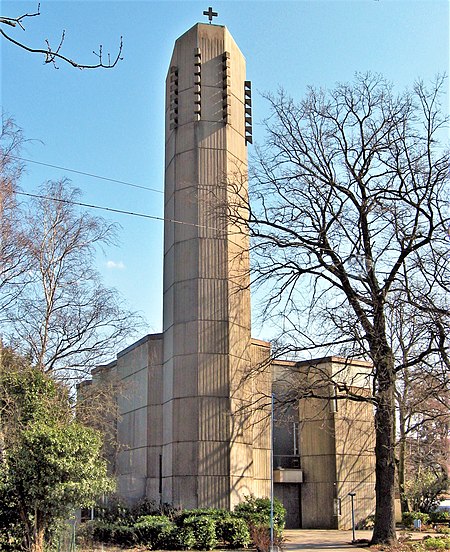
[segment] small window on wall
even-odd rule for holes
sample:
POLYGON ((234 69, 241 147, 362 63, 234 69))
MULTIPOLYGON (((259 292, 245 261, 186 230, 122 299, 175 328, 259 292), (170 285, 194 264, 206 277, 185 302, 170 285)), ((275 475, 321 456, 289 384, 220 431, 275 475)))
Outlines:
POLYGON ((299 440, 299 422, 293 422, 293 455, 299 455, 300 453, 299 440))
POLYGON ((342 513, 341 508, 341 498, 335 498, 334 501, 334 515, 337 516, 341 516, 342 513))
POLYGON ((338 398, 337 400, 338 391, 337 386, 334 386, 334 395, 330 400, 330 409, 331 413, 337 413, 338 411, 338 398))
POLYGON ((299 422, 285 421, 279 422, 275 421, 274 430, 274 455, 291 456, 298 456, 300 447, 299 436, 299 422))

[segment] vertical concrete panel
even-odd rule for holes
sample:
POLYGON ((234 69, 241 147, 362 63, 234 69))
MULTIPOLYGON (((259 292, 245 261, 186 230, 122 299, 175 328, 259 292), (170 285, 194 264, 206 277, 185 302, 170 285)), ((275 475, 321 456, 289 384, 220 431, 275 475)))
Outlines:
POLYGON ((228 455, 229 444, 228 443, 229 435, 230 415, 228 398, 212 397, 203 397, 199 399, 199 427, 198 436, 201 441, 219 443, 222 450, 226 450, 228 455))
POLYGON ((198 355, 198 391, 200 395, 225 396, 229 397, 230 389, 229 385, 228 362, 227 355, 211 355, 207 353, 198 355))
POLYGON ((214 476, 220 476, 226 478, 228 481, 229 473, 229 455, 228 444, 226 440, 216 441, 209 440, 207 441, 200 441, 198 445, 199 447, 199 475, 214 476))
MULTIPOLYGON (((199 436, 199 428, 198 424, 192 424, 192 419, 198 420, 199 416, 199 398, 195 397, 182 397, 173 400, 173 439, 178 445, 182 442, 188 443, 192 443, 193 450, 197 449, 197 443, 199 436)), ((195 462, 190 468, 191 475, 193 469, 196 473, 195 462)))
POLYGON ((198 481, 198 502, 204 506, 202 507, 223 508, 230 508, 230 488, 229 477, 207 475, 209 476, 199 476, 198 481))
POLYGON ((192 372, 196 370, 198 358, 196 352, 190 354, 184 353, 173 357, 173 364, 174 366, 172 388, 172 398, 196 397, 198 393, 198 385, 197 380, 191 377, 192 372))

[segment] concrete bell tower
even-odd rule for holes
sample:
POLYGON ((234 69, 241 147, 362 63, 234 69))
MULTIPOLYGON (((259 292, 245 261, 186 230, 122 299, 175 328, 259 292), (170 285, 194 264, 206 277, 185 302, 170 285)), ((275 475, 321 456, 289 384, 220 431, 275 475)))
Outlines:
MULTIPOLYGON (((163 349, 162 470, 162 497, 165 502, 186 507, 231 507, 245 495, 255 492, 254 476, 262 468, 255 466, 254 430, 244 409, 255 391, 251 383, 243 383, 242 376, 249 371, 251 364, 251 346, 248 236, 245 229, 235 226, 228 216, 229 209, 240 205, 247 192, 247 143, 251 141, 251 89, 245 75, 245 60, 225 26, 197 24, 176 41, 166 82, 165 197, 163 349)), ((267 465, 270 444, 267 437, 265 444, 261 446, 259 464, 267 465)), ((264 489, 268 495, 269 472, 263 468, 264 489)))
MULTIPOLYGON (((290 527, 345 528, 351 516, 346 502, 341 506, 341 499, 357 489, 360 517, 365 517, 373 510, 373 414, 370 403, 335 402, 331 375, 345 374, 354 393, 369 394, 370 386, 352 375, 371 373, 371 364, 334 357, 298 362, 270 358, 270 343, 251 339, 249 273, 249 241, 244 220, 247 201, 247 146, 251 141, 251 89, 245 75, 245 60, 225 26, 198 23, 176 41, 166 82, 164 270, 163 333, 147 335, 117 354, 116 360, 92 370, 93 380, 85 385, 119 380, 124 386, 117 396, 118 418, 110 421, 120 447, 111 451, 110 464, 116 475, 118 495, 132 504, 143 498, 184 508, 211 507, 231 509, 248 495, 268 498, 273 474, 276 494, 286 504, 290 527), (276 465, 271 475, 270 400, 273 374, 275 391, 287 385, 287 390, 313 386, 317 380, 319 399, 299 399, 285 423, 275 426, 276 465)), ((205 15, 214 16, 211 7, 205 15)))

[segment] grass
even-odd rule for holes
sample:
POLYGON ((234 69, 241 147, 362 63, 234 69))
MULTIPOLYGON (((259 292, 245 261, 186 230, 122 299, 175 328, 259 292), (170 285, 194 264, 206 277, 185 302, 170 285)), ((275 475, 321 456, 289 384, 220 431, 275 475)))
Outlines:
POLYGON ((398 544, 391 546, 387 546, 383 545, 370 547, 369 550, 374 550, 386 552, 431 552, 445 550, 450 550, 450 537, 446 534, 427 534, 420 538, 412 538, 412 533, 405 533, 400 535, 398 544))

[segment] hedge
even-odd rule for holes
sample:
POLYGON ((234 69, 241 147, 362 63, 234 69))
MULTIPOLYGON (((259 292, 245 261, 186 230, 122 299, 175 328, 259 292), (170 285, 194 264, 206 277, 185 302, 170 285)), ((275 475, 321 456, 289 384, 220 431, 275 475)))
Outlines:
MULTIPOLYGON (((160 549, 177 550, 188 549, 211 550, 219 544, 232 548, 245 548, 252 543, 259 549, 264 550, 262 543, 266 541, 269 533, 270 517, 270 500, 251 497, 247 497, 244 503, 237 505, 234 512, 222 509, 196 509, 179 512, 172 509, 170 515, 144 515, 137 518, 125 511, 122 505, 113 512, 104 512, 104 519, 94 520, 89 532, 95 541, 125 546, 136 545, 143 545, 152 550, 160 549)), ((280 539, 284 525, 285 509, 279 501, 274 502, 274 526, 276 540, 280 539)))

